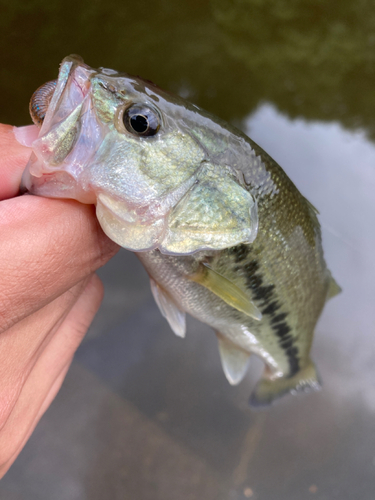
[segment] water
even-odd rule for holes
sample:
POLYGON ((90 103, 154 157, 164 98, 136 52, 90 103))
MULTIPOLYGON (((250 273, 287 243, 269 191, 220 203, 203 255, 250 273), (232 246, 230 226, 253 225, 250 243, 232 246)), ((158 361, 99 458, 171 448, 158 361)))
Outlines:
POLYGON ((132 253, 122 251, 100 273, 108 291, 101 310, 79 352, 61 391, 0 487, 0 499, 57 500, 103 499, 180 500, 202 498, 206 500, 240 500, 248 498, 274 500, 335 499, 373 499, 375 486, 375 343, 374 227, 375 155, 374 134, 375 12, 370 2, 273 1, 269 2, 217 0, 205 3, 195 1, 82 2, 36 1, 2 6, 0 48, 1 123, 28 124, 27 99, 40 84, 56 77, 59 62, 67 53, 80 53, 91 66, 112 67, 151 79, 160 86, 178 92, 216 114, 240 126, 280 163, 301 191, 320 211, 326 261, 345 292, 328 303, 317 326, 312 355, 325 385, 321 393, 285 398, 266 412, 250 411, 246 400, 261 371, 261 363, 255 361, 246 379, 237 388, 230 387, 223 376, 214 336, 209 328, 191 319, 185 341, 175 337, 153 303, 146 274, 132 253))

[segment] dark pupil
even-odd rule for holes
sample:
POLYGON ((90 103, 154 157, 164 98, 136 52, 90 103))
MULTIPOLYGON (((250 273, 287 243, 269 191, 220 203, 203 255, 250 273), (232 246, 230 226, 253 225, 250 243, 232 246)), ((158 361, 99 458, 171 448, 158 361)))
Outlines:
POLYGON ((158 131, 160 126, 160 119, 158 113, 146 106, 134 104, 125 110, 122 116, 123 123, 127 131, 135 135, 142 137, 147 137, 155 135, 158 131))
POLYGON ((135 115, 130 118, 131 127, 133 128, 135 132, 139 133, 143 133, 147 130, 148 126, 148 121, 146 117, 142 115, 138 114, 139 115, 135 115))

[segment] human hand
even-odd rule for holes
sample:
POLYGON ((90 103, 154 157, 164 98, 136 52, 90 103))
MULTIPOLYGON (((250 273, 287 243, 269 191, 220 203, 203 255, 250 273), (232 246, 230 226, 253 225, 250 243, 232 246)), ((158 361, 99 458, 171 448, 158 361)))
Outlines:
MULTIPOLYGON (((118 246, 108 239, 99 227, 93 206, 83 205, 74 201, 46 199, 28 195, 17 197, 22 172, 30 155, 30 149, 19 144, 16 140, 11 126, 0 125, 0 398, 0 478, 4 475, 19 454, 39 420, 56 395, 63 381, 73 357, 99 307, 103 294, 101 282, 94 272, 116 253, 118 246)), ((31 127, 27 132, 32 135, 34 131, 31 127)))

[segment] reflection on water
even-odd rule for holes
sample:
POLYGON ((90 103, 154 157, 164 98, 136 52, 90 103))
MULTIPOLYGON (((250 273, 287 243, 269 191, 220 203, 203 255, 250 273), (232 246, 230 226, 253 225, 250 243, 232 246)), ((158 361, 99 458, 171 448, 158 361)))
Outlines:
POLYGON ((327 264, 345 291, 327 304, 316 331, 312 353, 325 385, 320 393, 285 399, 264 413, 248 409, 247 398, 261 371, 261 364, 255 361, 247 378, 237 387, 230 387, 223 376, 213 333, 204 325, 190 319, 185 341, 174 337, 152 300, 147 276, 133 254, 123 251, 101 271, 107 292, 101 312, 81 348, 62 391, 0 487, 0 499, 59 500, 143 499, 164 500, 242 500, 246 498, 273 500, 327 499, 372 500, 375 487, 375 387, 374 229, 375 147, 371 142, 375 112, 374 81, 374 12, 366 2, 224 0, 173 2, 165 0, 129 2, 75 2, 68 0, 21 2, 9 2, 0 19, 1 95, 0 121, 20 124, 28 121, 26 102, 37 86, 56 76, 58 63, 68 52, 80 53, 90 65, 113 67, 150 78, 164 88, 181 91, 196 103, 241 126, 280 163, 305 196, 319 209, 327 264))
POLYGON ((2 56, 0 87, 3 105, 0 111, 0 120, 20 124, 29 121, 25 101, 40 84, 56 77, 58 62, 68 53, 80 53, 92 67, 103 65, 149 78, 165 88, 176 91, 181 90, 198 104, 228 120, 238 120, 248 115, 262 101, 272 102, 288 116, 324 120, 340 120, 347 128, 362 127, 372 137, 374 133, 375 97, 374 89, 375 71, 375 11, 370 0, 358 2, 338 0, 327 2, 316 0, 273 0, 266 2, 255 0, 224 0, 172 2, 165 0, 127 2, 116 0, 101 2, 65 0, 23 2, 14 0, 3 7, 1 19, 0 52, 2 56))
POLYGON ((339 120, 348 127, 363 126, 372 136, 374 133, 374 116, 375 98, 373 94, 373 84, 375 72, 375 11, 369 2, 353 2, 337 0, 326 2, 311 0, 273 0, 266 2, 255 0, 212 0, 215 19, 220 27, 222 39, 228 53, 246 66, 256 87, 260 89, 258 99, 272 102, 289 115, 322 120, 339 120))

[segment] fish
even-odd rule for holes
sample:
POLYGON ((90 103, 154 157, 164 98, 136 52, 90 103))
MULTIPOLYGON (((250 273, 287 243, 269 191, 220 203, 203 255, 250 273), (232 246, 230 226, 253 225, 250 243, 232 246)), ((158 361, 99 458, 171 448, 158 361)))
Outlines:
POLYGON ((258 356, 264 363, 264 370, 250 397, 250 405, 256 407, 267 406, 285 394, 312 391, 320 388, 320 380, 310 354, 315 326, 326 301, 341 291, 324 261, 321 233, 317 210, 299 191, 280 166, 258 145, 238 129, 178 96, 161 89, 150 81, 106 68, 92 69, 76 54, 62 60, 57 80, 41 85, 30 100, 31 117, 40 130, 22 178, 22 189, 38 196, 74 199, 87 204, 95 204, 97 218, 104 232, 119 245, 135 253, 149 274, 152 294, 162 314, 178 337, 186 337, 186 313, 211 326, 216 334, 223 371, 230 384, 236 385, 246 376, 251 356, 258 356))

